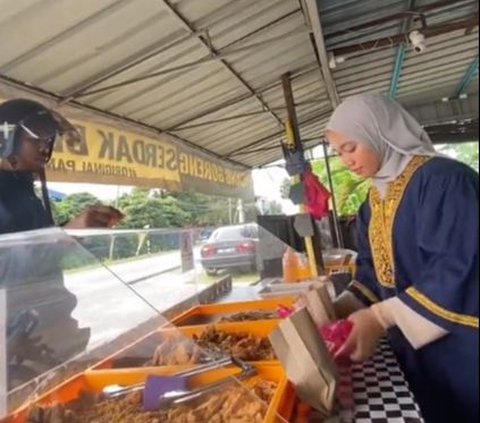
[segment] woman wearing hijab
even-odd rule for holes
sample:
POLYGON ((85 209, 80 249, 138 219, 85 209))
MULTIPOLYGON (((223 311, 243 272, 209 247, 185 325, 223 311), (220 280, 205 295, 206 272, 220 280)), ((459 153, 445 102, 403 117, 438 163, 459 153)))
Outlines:
POLYGON ((457 161, 437 155, 428 136, 419 123, 396 102, 380 94, 364 94, 348 98, 335 110, 326 128, 326 137, 348 168, 357 174, 371 179, 372 187, 367 200, 358 213, 358 244, 357 273, 348 290, 337 299, 336 306, 340 316, 349 316, 354 328, 341 353, 348 353, 353 361, 363 361, 372 356, 381 338, 387 335, 427 423, 478 422, 478 349, 479 275, 478 242, 479 180, 476 172, 457 161))

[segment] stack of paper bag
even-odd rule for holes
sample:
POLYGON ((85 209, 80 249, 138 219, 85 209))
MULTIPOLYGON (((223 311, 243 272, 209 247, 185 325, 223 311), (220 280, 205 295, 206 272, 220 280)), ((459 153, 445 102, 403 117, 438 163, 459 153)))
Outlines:
POLYGON ((270 334, 269 338, 275 352, 286 372, 289 379, 294 385, 299 398, 326 416, 332 413, 335 401, 335 393, 337 385, 337 373, 335 365, 329 353, 326 345, 322 339, 314 322, 307 309, 302 308, 280 323, 277 329, 270 334))
POLYGON ((326 325, 330 324, 337 320, 332 300, 328 291, 328 285, 325 283, 319 283, 312 289, 302 293, 300 300, 300 304, 306 307, 318 329, 326 325))

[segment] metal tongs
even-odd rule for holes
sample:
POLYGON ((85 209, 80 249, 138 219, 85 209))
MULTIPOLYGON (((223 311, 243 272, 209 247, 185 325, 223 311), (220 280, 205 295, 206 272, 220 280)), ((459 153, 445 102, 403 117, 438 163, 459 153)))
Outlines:
MULTIPOLYGON (((244 380, 256 374, 256 369, 251 365, 233 357, 228 357, 199 366, 198 367, 174 374, 171 378, 182 377, 189 377, 232 364, 237 366, 243 371, 239 374, 230 376, 214 383, 188 391, 182 391, 174 390, 168 391, 159 396, 158 401, 158 407, 160 408, 168 406, 172 404, 177 404, 192 400, 200 396, 213 391, 231 382, 233 376, 238 380, 244 380)), ((109 385, 104 387, 102 392, 105 398, 109 399, 123 396, 135 392, 143 391, 145 387, 145 383, 138 383, 140 384, 131 385, 127 387, 119 385, 109 385)))

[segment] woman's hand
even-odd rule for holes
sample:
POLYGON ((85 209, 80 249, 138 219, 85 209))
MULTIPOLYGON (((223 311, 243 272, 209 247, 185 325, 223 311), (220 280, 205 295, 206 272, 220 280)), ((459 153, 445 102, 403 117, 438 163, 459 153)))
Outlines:
POLYGON ((123 214, 114 208, 109 206, 89 206, 78 216, 65 225, 65 229, 75 229, 98 228, 111 228, 120 222, 123 218, 123 214))
POLYGON ((370 358, 375 352, 382 337, 386 336, 386 331, 381 324, 373 311, 369 308, 354 312, 347 318, 354 324, 350 334, 345 343, 337 353, 335 357, 343 357, 348 356, 353 362, 362 362, 370 358))
POLYGON ((364 308, 364 306, 350 291, 345 291, 339 295, 333 302, 333 306, 335 311, 336 317, 339 319, 344 319, 346 318, 356 311, 364 308))

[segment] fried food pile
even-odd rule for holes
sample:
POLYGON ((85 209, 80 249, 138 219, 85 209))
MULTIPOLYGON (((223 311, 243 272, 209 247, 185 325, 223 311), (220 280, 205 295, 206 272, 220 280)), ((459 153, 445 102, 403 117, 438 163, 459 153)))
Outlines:
POLYGON ((267 338, 260 338, 248 333, 228 333, 220 330, 216 330, 214 326, 210 326, 198 337, 194 335, 193 340, 203 349, 214 354, 218 353, 220 355, 226 353, 233 356, 238 359, 245 361, 275 360, 276 358, 272 346, 267 338))
POLYGON ((153 412, 145 412, 142 408, 142 394, 137 392, 120 399, 104 399, 100 396, 86 393, 82 393, 78 399, 65 405, 60 404, 47 408, 36 407, 32 409, 26 421, 28 423, 161 423, 243 423, 261 423, 266 413, 268 404, 272 398, 277 385, 272 382, 256 378, 248 383, 253 391, 262 401, 252 396, 249 391, 242 387, 233 383, 229 388, 206 395, 200 399, 193 400, 181 405, 175 405, 166 409, 153 412))
POLYGON ((157 347, 151 360, 144 364, 147 366, 170 366, 177 365, 196 364, 205 361, 207 357, 200 347, 194 343, 191 339, 179 339, 175 338, 169 338, 165 340, 157 347))
POLYGON ((186 339, 175 337, 169 337, 162 342, 156 349, 152 358, 144 365, 151 366, 164 366, 177 365, 196 364, 210 360, 224 357, 226 355, 231 355, 241 360, 246 361, 277 360, 272 347, 267 338, 260 338, 248 333, 228 333, 217 329, 213 326, 210 326, 199 336, 194 335, 192 339, 186 339))
POLYGON ((277 312, 268 311, 264 311, 258 310, 259 311, 238 312, 221 318, 218 322, 237 322, 248 321, 267 320, 278 319, 279 317, 277 312))

